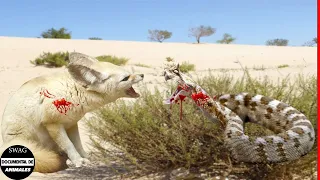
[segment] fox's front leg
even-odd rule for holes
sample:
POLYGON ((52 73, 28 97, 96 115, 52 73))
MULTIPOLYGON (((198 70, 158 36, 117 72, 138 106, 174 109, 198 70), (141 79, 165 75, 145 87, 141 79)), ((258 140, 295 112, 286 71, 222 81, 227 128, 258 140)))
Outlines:
POLYGON ((47 124, 46 127, 49 133, 52 138, 57 144, 61 150, 65 152, 68 156, 68 157, 75 166, 78 167, 82 166, 89 163, 89 160, 85 158, 81 157, 81 156, 77 151, 75 147, 69 138, 65 129, 62 124, 47 124))
POLYGON ((86 152, 84 151, 81 141, 79 133, 79 128, 77 124, 75 125, 69 129, 67 131, 68 136, 75 147, 76 149, 83 158, 88 158, 88 156, 86 152))

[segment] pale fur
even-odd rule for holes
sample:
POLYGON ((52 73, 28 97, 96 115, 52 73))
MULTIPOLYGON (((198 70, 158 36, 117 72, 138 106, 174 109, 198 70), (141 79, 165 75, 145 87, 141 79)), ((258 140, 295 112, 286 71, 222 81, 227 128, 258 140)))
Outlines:
POLYGON ((17 92, 10 99, 4 111, 1 125, 3 142, 2 150, 11 145, 18 144, 28 147, 34 154, 36 161, 35 171, 40 172, 54 172, 64 168, 65 166, 66 157, 77 167, 85 165, 89 162, 87 155, 82 146, 77 123, 86 113, 94 110, 121 97, 138 97, 138 94, 130 95, 125 92, 134 84, 144 79, 142 75, 133 75, 126 71, 121 67, 105 62, 99 62, 95 58, 79 53, 74 52, 69 55, 70 59, 70 63, 67 68, 68 71, 62 73, 43 76, 35 78, 23 84, 17 92), (59 112, 52 102, 63 98, 74 104, 66 114, 59 112), (49 98, 40 93, 46 90, 53 95, 49 98))
POLYGON ((55 172, 66 168, 66 156, 62 156, 55 152, 45 148, 38 143, 33 141, 23 140, 19 139, 15 139, 11 141, 10 141, 2 146, 0 149, 1 154, 2 153, 9 147, 15 145, 23 145, 27 147, 32 151, 34 156, 36 160, 36 162, 34 170, 36 172, 55 172))

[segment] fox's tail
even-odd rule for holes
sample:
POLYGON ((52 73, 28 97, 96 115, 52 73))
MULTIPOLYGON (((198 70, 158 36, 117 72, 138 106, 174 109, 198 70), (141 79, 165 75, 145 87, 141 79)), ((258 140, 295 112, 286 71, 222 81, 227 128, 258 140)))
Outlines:
POLYGON ((44 148, 34 142, 26 140, 20 139, 16 139, 18 140, 13 140, 7 143, 4 143, 0 149, 0 155, 9 147, 13 145, 22 145, 26 147, 33 153, 35 160, 35 165, 34 172, 47 173, 57 172, 58 171, 67 168, 66 162, 67 158, 60 155, 53 151, 44 148))

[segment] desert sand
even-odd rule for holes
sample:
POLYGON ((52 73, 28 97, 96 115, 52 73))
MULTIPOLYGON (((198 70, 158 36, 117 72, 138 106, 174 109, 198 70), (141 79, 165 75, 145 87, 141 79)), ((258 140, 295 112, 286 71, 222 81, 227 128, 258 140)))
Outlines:
MULTIPOLYGON (((203 44, 181 43, 132 42, 128 41, 61 40, 53 39, 26 38, 10 37, 0 37, 0 97, 1 95, 0 110, 1 118, 6 104, 11 95, 26 81, 32 78, 45 74, 62 72, 66 68, 56 68, 36 67, 29 62, 39 56, 42 52, 75 51, 93 56, 106 55, 112 55, 126 57, 130 59, 125 68, 131 70, 138 71, 145 74, 145 84, 142 84, 138 87, 151 89, 164 83, 164 79, 161 75, 161 66, 166 57, 171 57, 179 62, 186 61, 196 65, 196 72, 194 73, 199 75, 204 74, 210 69, 217 74, 222 73, 224 69, 228 69, 236 76, 242 74, 241 67, 237 60, 244 66, 255 69, 266 68, 265 70, 252 70, 252 76, 261 77, 267 75, 271 77, 275 80, 286 77, 289 73, 291 77, 300 73, 307 75, 315 75, 317 71, 317 47, 283 47, 239 45, 203 44), (139 63, 151 66, 149 68, 139 67, 135 65, 139 63), (278 69, 277 66, 285 64, 290 66, 286 68, 278 69)), ((108 178, 112 177, 112 171, 109 171, 107 167, 97 167, 89 170, 81 168, 79 169, 70 169, 63 172, 55 173, 48 175, 38 173, 34 173, 27 179, 62 178, 90 178, 90 174, 101 175, 100 177, 108 178)), ((85 129, 81 124, 81 136, 85 149, 89 150, 88 144, 89 140, 85 129)), ((79 122, 83 125, 83 119, 79 122)))

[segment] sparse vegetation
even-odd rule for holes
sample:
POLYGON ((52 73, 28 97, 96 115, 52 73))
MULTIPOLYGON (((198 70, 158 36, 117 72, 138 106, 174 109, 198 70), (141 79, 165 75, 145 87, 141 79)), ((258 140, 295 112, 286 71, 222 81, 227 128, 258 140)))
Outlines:
POLYGON ((313 41, 309 41, 303 44, 302 46, 306 46, 310 47, 317 46, 317 37, 316 37, 311 40, 313 41))
POLYGON ((71 39, 71 32, 67 32, 69 31, 65 28, 61 28, 57 30, 57 29, 52 28, 50 29, 49 29, 41 34, 42 39, 43 38, 60 39, 71 39))
POLYGON ((264 65, 260 65, 262 66, 253 66, 253 68, 252 69, 256 71, 263 71, 267 69, 264 65))
POLYGON ((151 66, 145 64, 139 63, 133 65, 136 65, 134 66, 143 67, 150 68, 151 66))
POLYGON ((161 43, 165 40, 171 38, 172 34, 173 33, 166 30, 148 30, 149 35, 148 39, 149 37, 149 40, 153 41, 157 41, 161 43))
POLYGON ((167 57, 166 58, 167 63, 168 62, 172 62, 174 59, 175 58, 167 57))
POLYGON ((227 33, 226 33, 224 34, 222 39, 217 41, 217 43, 224 44, 228 44, 232 43, 237 39, 233 37, 229 34, 227 33))
MULTIPOLYGON (((180 71, 186 73, 184 72, 194 71, 195 69, 195 65, 193 64, 191 64, 185 61, 183 61, 180 65, 179 63, 180 67, 180 71)), ((172 62, 174 59, 175 58, 167 57, 166 56, 166 61, 168 62, 172 62)))
POLYGON ((49 52, 45 52, 42 54, 34 60, 30 61, 33 64, 37 66, 41 65, 49 67, 61 67, 67 65, 69 62, 69 53, 67 52, 59 52, 53 53, 49 52))
POLYGON ((287 64, 281 64, 283 65, 279 65, 278 68, 285 68, 290 66, 287 64))
MULTIPOLYGON (((42 65, 48 67, 61 67, 67 65, 69 62, 69 53, 67 52, 59 52, 53 53, 49 52, 45 52, 42 54, 34 60, 32 60, 29 62, 37 66, 41 66, 42 65)), ((95 58, 98 60, 104 62, 108 62, 112 63, 116 65, 122 66, 126 64, 127 63, 129 59, 123 57, 119 57, 107 55, 102 55, 104 56, 99 56, 95 58)))
MULTIPOLYGON (((174 105, 170 111, 169 105, 163 104, 163 95, 159 90, 152 94, 148 91, 144 91, 138 99, 134 102, 126 102, 121 100, 114 104, 110 104, 96 113, 97 117, 87 122, 92 136, 93 144, 96 150, 95 154, 99 159, 114 160, 122 160, 122 162, 129 162, 136 167, 145 172, 155 171, 180 167, 185 167, 189 169, 194 173, 200 173, 199 169, 204 169, 213 176, 218 176, 223 177, 229 175, 233 175, 238 179, 277 179, 281 178, 289 180, 298 177, 311 179, 315 174, 317 162, 317 144, 315 144, 311 152, 307 155, 297 160, 290 162, 278 164, 238 164, 230 160, 230 156, 227 149, 223 146, 222 133, 218 125, 211 122, 193 105, 189 99, 183 106, 183 119, 179 120, 179 105, 174 105), (103 142, 108 142, 120 149, 122 153, 115 154, 107 148, 103 147, 103 142)), ((288 77, 277 83, 272 82, 268 77, 261 79, 252 78, 249 73, 244 73, 243 77, 236 78, 228 74, 224 74, 220 76, 207 75, 209 76, 197 80, 200 85, 207 90, 209 94, 214 95, 226 93, 233 93, 248 92, 254 94, 259 94, 266 95, 287 103, 293 106, 305 114, 311 121, 317 132, 317 80, 316 76, 297 76, 292 83, 288 77)), ((245 130, 248 135, 264 135, 266 130, 254 124, 247 123, 245 130)), ((167 88, 173 90, 172 86, 167 88)), ((167 98, 170 93, 168 91, 167 98)))
POLYGON ((202 37, 206 37, 210 36, 216 32, 216 29, 211 27, 212 26, 206 26, 200 25, 202 26, 191 28, 189 30, 189 34, 190 32, 189 36, 194 37, 195 37, 198 44, 200 43, 200 38, 202 37))
POLYGON ((102 62, 109 62, 114 64, 117 65, 121 66, 126 65, 129 60, 128 58, 123 57, 119 57, 107 55, 101 55, 103 56, 99 56, 95 58, 102 62))
POLYGON ((180 71, 184 73, 191 71, 194 71, 195 69, 195 65, 185 61, 183 61, 180 65, 180 71))
POLYGON ((314 39, 313 37, 313 41, 316 45, 317 43, 317 37, 315 37, 314 39))
POLYGON ((267 46, 287 46, 289 41, 286 39, 274 39, 272 40, 268 40, 266 43, 267 46))
POLYGON ((102 38, 96 37, 91 37, 87 39, 91 40, 104 40, 102 38))

